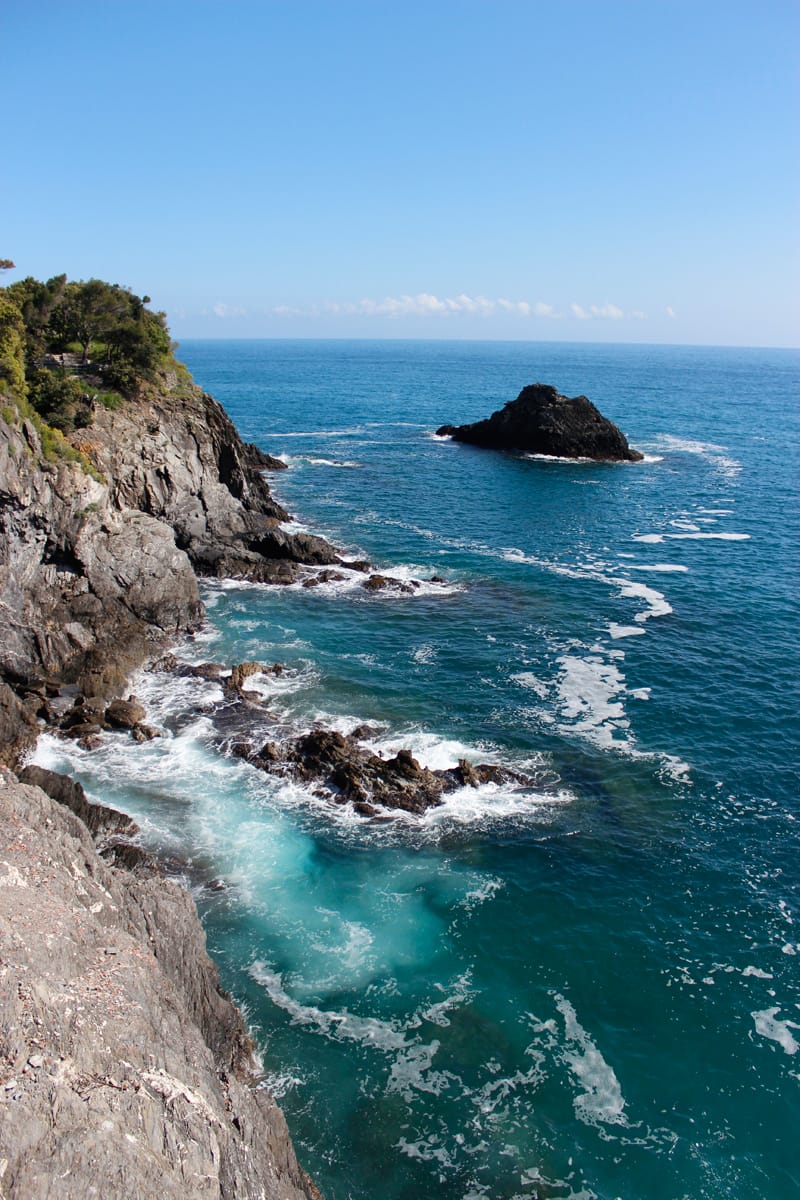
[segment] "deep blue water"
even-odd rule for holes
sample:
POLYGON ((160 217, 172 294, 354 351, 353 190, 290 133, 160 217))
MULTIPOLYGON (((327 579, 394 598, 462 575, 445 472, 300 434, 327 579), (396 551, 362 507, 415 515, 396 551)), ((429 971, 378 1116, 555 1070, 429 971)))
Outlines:
POLYGON ((401 578, 443 578, 411 595, 366 594, 355 579, 310 590, 208 585, 209 629, 181 650, 189 658, 280 660, 292 670, 269 685, 272 707, 300 728, 319 718, 345 729, 372 720, 380 746, 410 745, 423 761, 446 766, 462 755, 517 765, 536 779, 528 791, 464 793, 424 820, 372 825, 213 751, 205 718, 180 723, 198 688, 143 676, 135 685, 169 736, 137 749, 116 735, 92 755, 44 742, 41 759, 75 768, 91 790, 113 797, 144 822, 149 840, 189 854, 194 881, 220 875, 228 890, 197 893, 212 950, 258 1033, 269 1083, 279 1094, 301 1157, 329 1200, 478 1200, 657 1200, 795 1197, 800 1190, 800 997, 798 993, 797 586, 800 353, 788 351, 548 344, 544 343, 186 342, 180 352, 199 382, 225 405, 243 436, 290 463, 272 489, 298 521, 401 578), (640 464, 565 463, 485 452, 431 436, 438 425, 482 418, 536 379, 590 397, 648 457, 640 464))

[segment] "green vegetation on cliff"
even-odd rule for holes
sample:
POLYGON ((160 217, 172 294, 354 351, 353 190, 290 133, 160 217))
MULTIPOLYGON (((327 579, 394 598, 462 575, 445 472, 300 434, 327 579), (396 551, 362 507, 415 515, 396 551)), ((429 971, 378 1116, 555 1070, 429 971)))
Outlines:
POLYGON ((27 392, 25 364, 25 326, 19 309, 2 288, 0 291, 0 390, 21 401, 25 400, 27 392))
MULTIPOLYGON (((159 375, 169 368, 189 383, 188 371, 175 361, 165 314, 148 309, 149 297, 139 297, 126 288, 98 280, 70 282, 64 273, 44 282, 28 277, 0 290, 0 394, 12 403, 3 404, 2 416, 8 422, 29 419, 38 431, 44 460, 77 460, 91 475, 100 476, 81 453, 64 436, 91 425, 95 403, 113 409, 139 396, 159 381, 159 375)), ((13 266, 10 260, 0 260, 0 270, 13 266)))
POLYGON ((65 433, 90 424, 92 403, 99 402, 115 408, 124 398, 132 399, 157 380, 159 372, 176 366, 165 314, 148 309, 149 297, 138 297, 127 288, 97 280, 71 282, 62 274, 44 282, 28 277, 0 290, 0 386, 20 402, 27 400, 45 422, 65 433))

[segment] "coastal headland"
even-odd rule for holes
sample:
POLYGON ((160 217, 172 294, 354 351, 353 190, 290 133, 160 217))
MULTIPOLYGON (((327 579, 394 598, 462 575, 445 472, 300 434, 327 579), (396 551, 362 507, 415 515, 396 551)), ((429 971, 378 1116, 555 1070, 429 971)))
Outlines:
POLYGON ((320 1195, 296 1159, 281 1112, 258 1083, 258 1066, 240 1014, 220 985, 193 902, 136 843, 137 827, 124 815, 88 800, 74 780, 24 765, 42 727, 58 728, 88 746, 107 729, 124 729, 139 740, 159 735, 126 687, 130 673, 177 635, 197 628, 204 621, 197 576, 210 575, 280 583, 295 579, 302 564, 338 564, 341 557, 322 539, 285 530, 288 516, 272 498, 262 471, 283 466, 242 442, 226 415, 174 359, 162 316, 123 289, 56 278, 43 285, 31 279, 0 292, 0 757, 3 844, 0 871, 0 1188, 8 1198, 96 1196, 260 1197, 311 1200, 320 1195))
POLYGON ((496 765, 463 761, 446 771, 424 768, 406 748, 387 758, 373 748, 367 725, 343 733, 317 725, 300 736, 276 726, 274 738, 264 742, 265 704, 248 680, 282 670, 280 663, 184 664, 169 651, 176 638, 199 629, 205 621, 198 580, 207 577, 310 588, 348 573, 368 594, 420 588, 419 580, 401 581, 348 558, 322 538, 292 529, 292 519, 271 494, 266 475, 286 465, 243 441, 219 404, 195 385, 173 353, 163 318, 130 292, 96 281, 72 285, 62 275, 44 283, 29 279, 0 292, 0 510, 0 779, 5 835, 0 894, 3 954, 0 1105, 0 1156, 4 1194, 10 1197, 61 1196, 75 1194, 311 1198, 319 1194, 296 1161, 282 1115, 258 1082, 258 1070, 241 1016, 221 987, 192 901, 139 845, 138 829, 125 815, 87 798, 75 780, 25 764, 43 728, 92 750, 111 730, 141 742, 162 735, 129 687, 138 668, 219 679, 225 700, 212 715, 220 751, 245 759, 262 771, 311 784, 333 804, 347 804, 364 819, 390 820, 392 809, 420 814, 455 790, 497 782, 524 790, 534 781, 496 765))

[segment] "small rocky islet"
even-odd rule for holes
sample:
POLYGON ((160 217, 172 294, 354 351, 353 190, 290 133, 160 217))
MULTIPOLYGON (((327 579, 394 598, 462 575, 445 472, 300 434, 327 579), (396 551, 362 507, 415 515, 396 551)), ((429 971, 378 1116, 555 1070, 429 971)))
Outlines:
POLYGON ((630 447, 625 436, 615 424, 602 415, 593 403, 584 395, 569 398, 550 385, 537 383, 525 386, 516 398, 484 420, 459 426, 443 425, 436 431, 438 436, 448 436, 457 441, 484 448, 547 456, 612 462, 641 461, 644 455, 630 447))

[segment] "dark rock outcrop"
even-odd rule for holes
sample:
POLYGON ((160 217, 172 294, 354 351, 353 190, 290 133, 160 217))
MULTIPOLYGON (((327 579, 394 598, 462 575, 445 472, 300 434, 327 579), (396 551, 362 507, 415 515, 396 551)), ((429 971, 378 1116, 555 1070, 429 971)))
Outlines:
POLYGON ((112 835, 135 836, 140 829, 133 820, 125 814, 102 804, 90 802, 82 785, 68 776, 31 764, 19 773, 19 781, 39 788, 61 805, 67 808, 81 820, 95 839, 112 835))
POLYGON ((131 695, 127 700, 117 698, 112 701, 105 710, 105 720, 113 728, 133 730, 144 720, 147 714, 143 705, 131 695))
POLYGON ((629 446, 624 434, 611 422, 583 395, 573 398, 562 395, 552 386, 537 383, 523 388, 518 397, 486 419, 476 423, 459 426, 444 425, 437 430, 438 435, 482 447, 570 458, 586 458, 602 461, 639 461, 644 456, 629 446))
POLYGON ((369 727, 363 727, 348 735, 319 727, 280 744, 270 740, 256 750, 239 742, 235 752, 268 773, 288 776, 319 785, 330 798, 339 803, 349 803, 364 816, 376 815, 377 807, 399 810, 418 815, 442 803, 444 796, 463 787, 476 787, 488 783, 504 784, 519 787, 530 786, 531 779, 493 764, 473 765, 462 759, 455 768, 433 770, 421 765, 408 749, 401 749, 391 758, 384 758, 362 745, 360 735, 369 736, 369 727))
POLYGON ((0 767, 0 1069, 0 1154, 3 1195, 13 1200, 72 1200, 76 1197, 158 1197, 162 1200, 319 1200, 319 1193, 297 1162, 281 1112, 267 1092, 256 1088, 251 1044, 238 1011, 221 988, 189 893, 138 863, 134 872, 109 866, 98 856, 84 823, 37 787, 24 785, 0 767))

